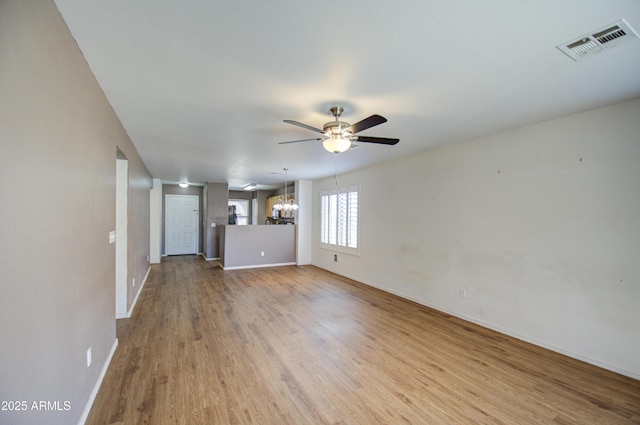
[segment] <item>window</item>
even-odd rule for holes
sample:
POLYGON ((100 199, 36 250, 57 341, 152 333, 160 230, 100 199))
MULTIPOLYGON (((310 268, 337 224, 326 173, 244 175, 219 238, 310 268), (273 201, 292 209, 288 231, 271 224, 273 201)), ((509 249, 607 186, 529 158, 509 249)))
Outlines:
MULTIPOLYGON (((234 224, 243 225, 248 225, 249 209, 249 200, 237 199, 229 199, 228 203, 229 207, 235 207, 235 217, 232 218, 236 220, 234 224)), ((230 225, 231 223, 231 216, 233 213, 230 208, 230 225)))
POLYGON ((321 245, 325 248, 350 253, 358 254, 358 230, 359 208, 359 186, 352 186, 333 190, 321 191, 321 238, 320 236, 321 245))

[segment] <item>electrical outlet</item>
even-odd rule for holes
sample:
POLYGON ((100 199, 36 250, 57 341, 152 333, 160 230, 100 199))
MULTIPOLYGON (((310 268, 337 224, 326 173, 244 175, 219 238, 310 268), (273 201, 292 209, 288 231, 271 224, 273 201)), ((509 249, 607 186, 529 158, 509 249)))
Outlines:
POLYGON ((461 288, 460 291, 460 297, 464 299, 468 298, 467 297, 467 290, 463 288, 461 288))
POLYGON ((92 349, 93 348, 89 347, 86 353, 86 357, 87 367, 90 367, 92 362, 92 349))
POLYGON ((147 262, 151 261, 150 260, 150 256, 147 256, 147 262))
POLYGON ((338 259, 337 254, 334 254, 334 260, 333 258, 334 263, 338 261, 338 259))
POLYGON ((135 287, 135 278, 132 278, 132 286, 135 287))
POLYGON ((263 258, 264 256, 264 251, 261 251, 260 254, 263 258))

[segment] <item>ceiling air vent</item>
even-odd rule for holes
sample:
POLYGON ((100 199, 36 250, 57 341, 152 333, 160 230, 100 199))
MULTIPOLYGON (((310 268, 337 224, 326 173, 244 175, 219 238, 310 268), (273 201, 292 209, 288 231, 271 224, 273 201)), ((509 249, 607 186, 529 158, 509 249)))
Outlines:
POLYGON ((567 43, 557 46, 557 48, 577 62, 587 55, 592 55, 604 50, 615 46, 625 41, 633 39, 638 39, 638 35, 634 31, 623 19, 617 22, 577 38, 567 43))

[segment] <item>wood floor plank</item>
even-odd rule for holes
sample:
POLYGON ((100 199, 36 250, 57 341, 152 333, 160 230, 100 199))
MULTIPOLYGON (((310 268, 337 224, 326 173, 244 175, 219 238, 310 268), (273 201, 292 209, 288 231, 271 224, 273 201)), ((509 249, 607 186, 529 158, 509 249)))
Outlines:
POLYGON ((119 344, 86 423, 90 425, 173 424, 366 424, 640 424, 640 382, 520 341, 311 266, 224 271, 198 257, 164 257, 162 264, 153 266, 132 318, 118 321, 119 344))

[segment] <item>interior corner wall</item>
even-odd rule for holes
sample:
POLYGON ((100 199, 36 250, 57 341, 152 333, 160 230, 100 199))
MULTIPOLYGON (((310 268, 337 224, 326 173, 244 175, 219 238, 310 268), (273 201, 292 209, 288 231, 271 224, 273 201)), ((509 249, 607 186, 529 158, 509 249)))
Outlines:
POLYGON ((638 302, 640 298, 640 166, 640 99, 626 102, 414 155, 338 176, 339 185, 361 184, 360 257, 338 253, 338 263, 333 262, 333 252, 319 248, 319 192, 334 185, 333 178, 313 181, 314 201, 312 263, 318 266, 499 331, 640 380, 640 350, 638 302), (466 290, 467 298, 461 298, 461 289, 466 290))
POLYGON ((0 194, 2 208, 0 256, 1 260, 0 299, 0 400, 59 401, 62 411, 37 411, 0 411, 0 422, 17 425, 39 423, 58 425, 78 423, 116 344, 115 321, 115 245, 109 243, 109 232, 115 229, 116 145, 127 155, 131 177, 129 249, 134 274, 145 268, 149 236, 148 192, 144 194, 145 202, 134 198, 149 187, 151 179, 130 140, 95 79, 53 2, 49 0, 37 1, 5 0, 0 3, 0 141, 0 176, 5 183, 0 194), (91 347, 92 365, 87 367, 87 351, 91 347))
POLYGON ((220 231, 218 226, 228 224, 228 209, 229 189, 227 183, 207 183, 207 204, 205 228, 205 232, 206 248, 205 255, 207 259, 214 259, 220 257, 220 231), (212 228, 212 223, 216 225, 212 228))

